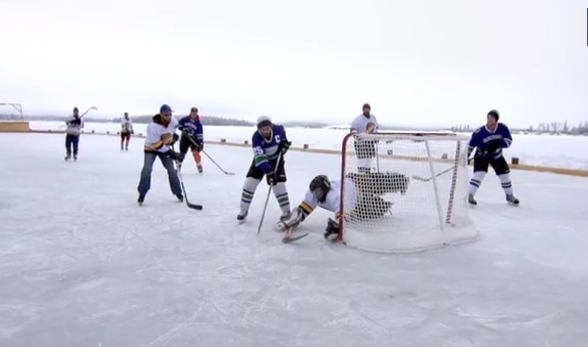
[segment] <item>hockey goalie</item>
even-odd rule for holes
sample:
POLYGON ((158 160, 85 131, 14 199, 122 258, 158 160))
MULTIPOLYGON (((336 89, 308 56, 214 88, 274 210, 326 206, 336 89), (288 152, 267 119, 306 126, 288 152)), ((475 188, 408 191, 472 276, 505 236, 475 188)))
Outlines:
POLYGON ((325 175, 318 175, 310 183, 304 199, 292 212, 288 218, 276 224, 276 229, 281 232, 290 228, 295 229, 313 212, 315 208, 319 207, 334 213, 334 218, 329 218, 324 236, 328 241, 336 241, 340 235, 340 227, 339 222, 342 212, 345 221, 353 220, 358 221, 381 218, 391 212, 392 202, 385 200, 382 195, 398 192, 403 195, 407 192, 409 184, 409 178, 403 174, 395 173, 350 173, 346 175, 343 187, 345 199, 341 193, 341 180, 331 180, 325 175), (344 210, 340 211, 342 206, 344 210))

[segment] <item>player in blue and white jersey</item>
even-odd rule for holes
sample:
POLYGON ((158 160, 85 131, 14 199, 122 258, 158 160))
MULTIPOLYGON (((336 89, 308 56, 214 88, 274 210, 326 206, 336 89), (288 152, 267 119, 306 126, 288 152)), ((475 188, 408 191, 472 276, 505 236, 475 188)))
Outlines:
POLYGON ((281 219, 287 218, 290 213, 290 205, 288 193, 285 182, 287 181, 285 169, 284 155, 291 145, 287 138, 285 129, 282 125, 274 124, 268 116, 260 116, 257 121, 257 129, 254 133, 251 140, 254 157, 248 172, 243 186, 240 207, 240 211, 237 218, 240 223, 244 222, 256 190, 265 175, 268 185, 272 186, 274 194, 283 213, 281 219))
MULTIPOLYGON (((203 135, 203 126, 199 116, 197 107, 192 107, 189 115, 180 119, 178 123, 178 129, 183 132, 179 142, 179 149, 183 159, 189 148, 190 149, 199 173, 203 173, 202 159, 200 153, 203 149, 204 144, 203 135)), ((178 163, 178 170, 181 170, 183 160, 178 163)))
POLYGON ((473 205, 478 205, 474 197, 488 171, 488 166, 491 166, 500 180, 503 189, 506 195, 506 201, 514 205, 519 205, 519 200, 514 196, 510 174, 510 169, 508 164, 503 156, 502 149, 509 148, 512 143, 512 137, 508 128, 505 124, 498 122, 499 118, 499 113, 495 110, 490 110, 487 115, 487 124, 475 130, 470 139, 468 153, 468 159, 475 148, 476 152, 473 159, 474 165, 474 171, 472 179, 470 180, 469 203, 473 205))

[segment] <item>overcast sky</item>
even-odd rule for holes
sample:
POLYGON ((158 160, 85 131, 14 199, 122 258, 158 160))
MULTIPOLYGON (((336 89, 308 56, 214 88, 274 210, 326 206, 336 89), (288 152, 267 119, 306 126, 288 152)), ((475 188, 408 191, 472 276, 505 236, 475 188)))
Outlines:
POLYGON ((588 119, 588 77, 587 14, 585 1, 559 0, 301 0, 141 0, 1 0, 0 5, 0 102, 21 102, 26 113, 50 112, 69 113, 74 105, 82 109, 97 105, 100 114, 111 115, 156 113, 161 103, 169 103, 178 114, 186 113, 191 105, 198 106, 204 114, 250 119, 266 113, 276 120, 305 120, 347 123, 360 112, 362 103, 368 102, 382 123, 408 125, 429 125, 480 124, 490 108, 498 108, 504 122, 512 126, 524 126, 544 121, 567 120, 573 123, 588 119))

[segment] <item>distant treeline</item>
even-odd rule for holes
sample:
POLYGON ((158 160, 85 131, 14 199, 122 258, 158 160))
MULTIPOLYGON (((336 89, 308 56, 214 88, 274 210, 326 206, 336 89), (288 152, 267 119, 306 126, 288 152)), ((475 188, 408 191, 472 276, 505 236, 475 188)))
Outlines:
MULTIPOLYGON (((200 116, 203 125, 222 126, 255 126, 254 122, 244 120, 214 116, 200 116)), ((287 127, 298 127, 314 129, 324 128, 332 125, 327 123, 317 122, 292 121, 288 122, 278 122, 287 127)), ((448 130, 440 128, 428 128, 426 129, 415 127, 383 125, 379 128, 384 131, 414 131, 425 130, 429 131, 442 130, 448 130)), ((24 116, 24 120, 31 121, 54 121, 61 122, 65 121, 68 117, 64 116, 46 115, 38 115, 34 116, 24 116)), ((121 117, 111 118, 95 118, 89 115, 84 117, 85 122, 102 123, 121 123, 121 117)), ((152 119, 153 115, 144 115, 142 116, 131 116, 132 121, 137 124, 148 124, 152 119)), ((20 115, 8 114, 0 114, 0 120, 21 120, 20 115)))
MULTIPOLYGON (((254 126, 253 122, 242 120, 227 118, 212 116, 200 116, 201 120, 204 125, 223 126, 254 126)), ((24 119, 28 121, 64 121, 69 117, 48 115, 40 115, 38 116, 25 116, 24 119)), ((96 118, 89 116, 85 116, 84 119, 86 122, 99 123, 120 123, 122 119, 121 117, 113 118, 96 118)), ((130 117, 134 123, 141 124, 146 124, 151 122, 153 115, 147 115, 143 116, 132 116, 130 117)), ((0 120, 21 120, 20 116, 14 115, 0 114, 0 120)))

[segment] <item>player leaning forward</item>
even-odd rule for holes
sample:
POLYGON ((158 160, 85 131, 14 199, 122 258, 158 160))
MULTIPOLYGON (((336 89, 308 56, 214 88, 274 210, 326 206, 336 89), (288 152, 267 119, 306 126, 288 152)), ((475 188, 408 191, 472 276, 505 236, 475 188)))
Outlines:
POLYGON ((503 156, 502 149, 510 147, 512 141, 512 137, 508 128, 505 124, 498 122, 499 118, 499 113, 495 110, 490 110, 487 115, 487 124, 477 129, 472 135, 469 144, 468 159, 475 148, 476 150, 474 161, 473 178, 470 180, 469 203, 473 205, 478 205, 474 197, 488 171, 488 166, 491 166, 500 180, 503 189, 506 195, 507 202, 515 205, 519 205, 519 200, 514 196, 510 174, 510 169, 506 160, 503 156))
POLYGON ((171 147, 180 137, 174 132, 178 122, 172 116, 172 111, 170 107, 164 104, 160 109, 160 113, 154 116, 151 123, 147 125, 144 149, 144 162, 138 187, 139 196, 138 203, 142 205, 146 195, 150 188, 151 182, 151 175, 154 162, 158 157, 167 172, 171 191, 177 198, 181 202, 183 202, 183 195, 178 175, 173 163, 181 159, 181 154, 173 151, 171 147))
POLYGON ((281 125, 273 124, 270 118, 266 116, 261 116, 257 121, 257 128, 252 137, 252 148, 254 153, 254 157, 246 177, 243 187, 239 213, 237 217, 239 222, 244 222, 256 190, 265 175, 268 185, 272 186, 274 194, 283 213, 280 219, 282 220, 289 217, 290 213, 290 206, 288 193, 286 185, 287 178, 286 177, 284 155, 291 145, 287 138, 285 128, 281 125))
POLYGON ((302 222, 318 207, 334 213, 334 219, 329 217, 324 235, 328 241, 336 241, 340 235, 340 226, 339 222, 342 214, 345 221, 359 224, 363 221, 382 218, 391 211, 393 203, 382 198, 382 195, 398 192, 404 195, 407 191, 409 184, 409 178, 403 174, 389 172, 385 173, 373 172, 375 173, 350 173, 346 175, 342 184, 341 180, 329 180, 326 175, 318 175, 311 182, 303 200, 292 212, 288 218, 283 220, 276 225, 277 230, 283 231, 287 228, 295 228, 302 222))

